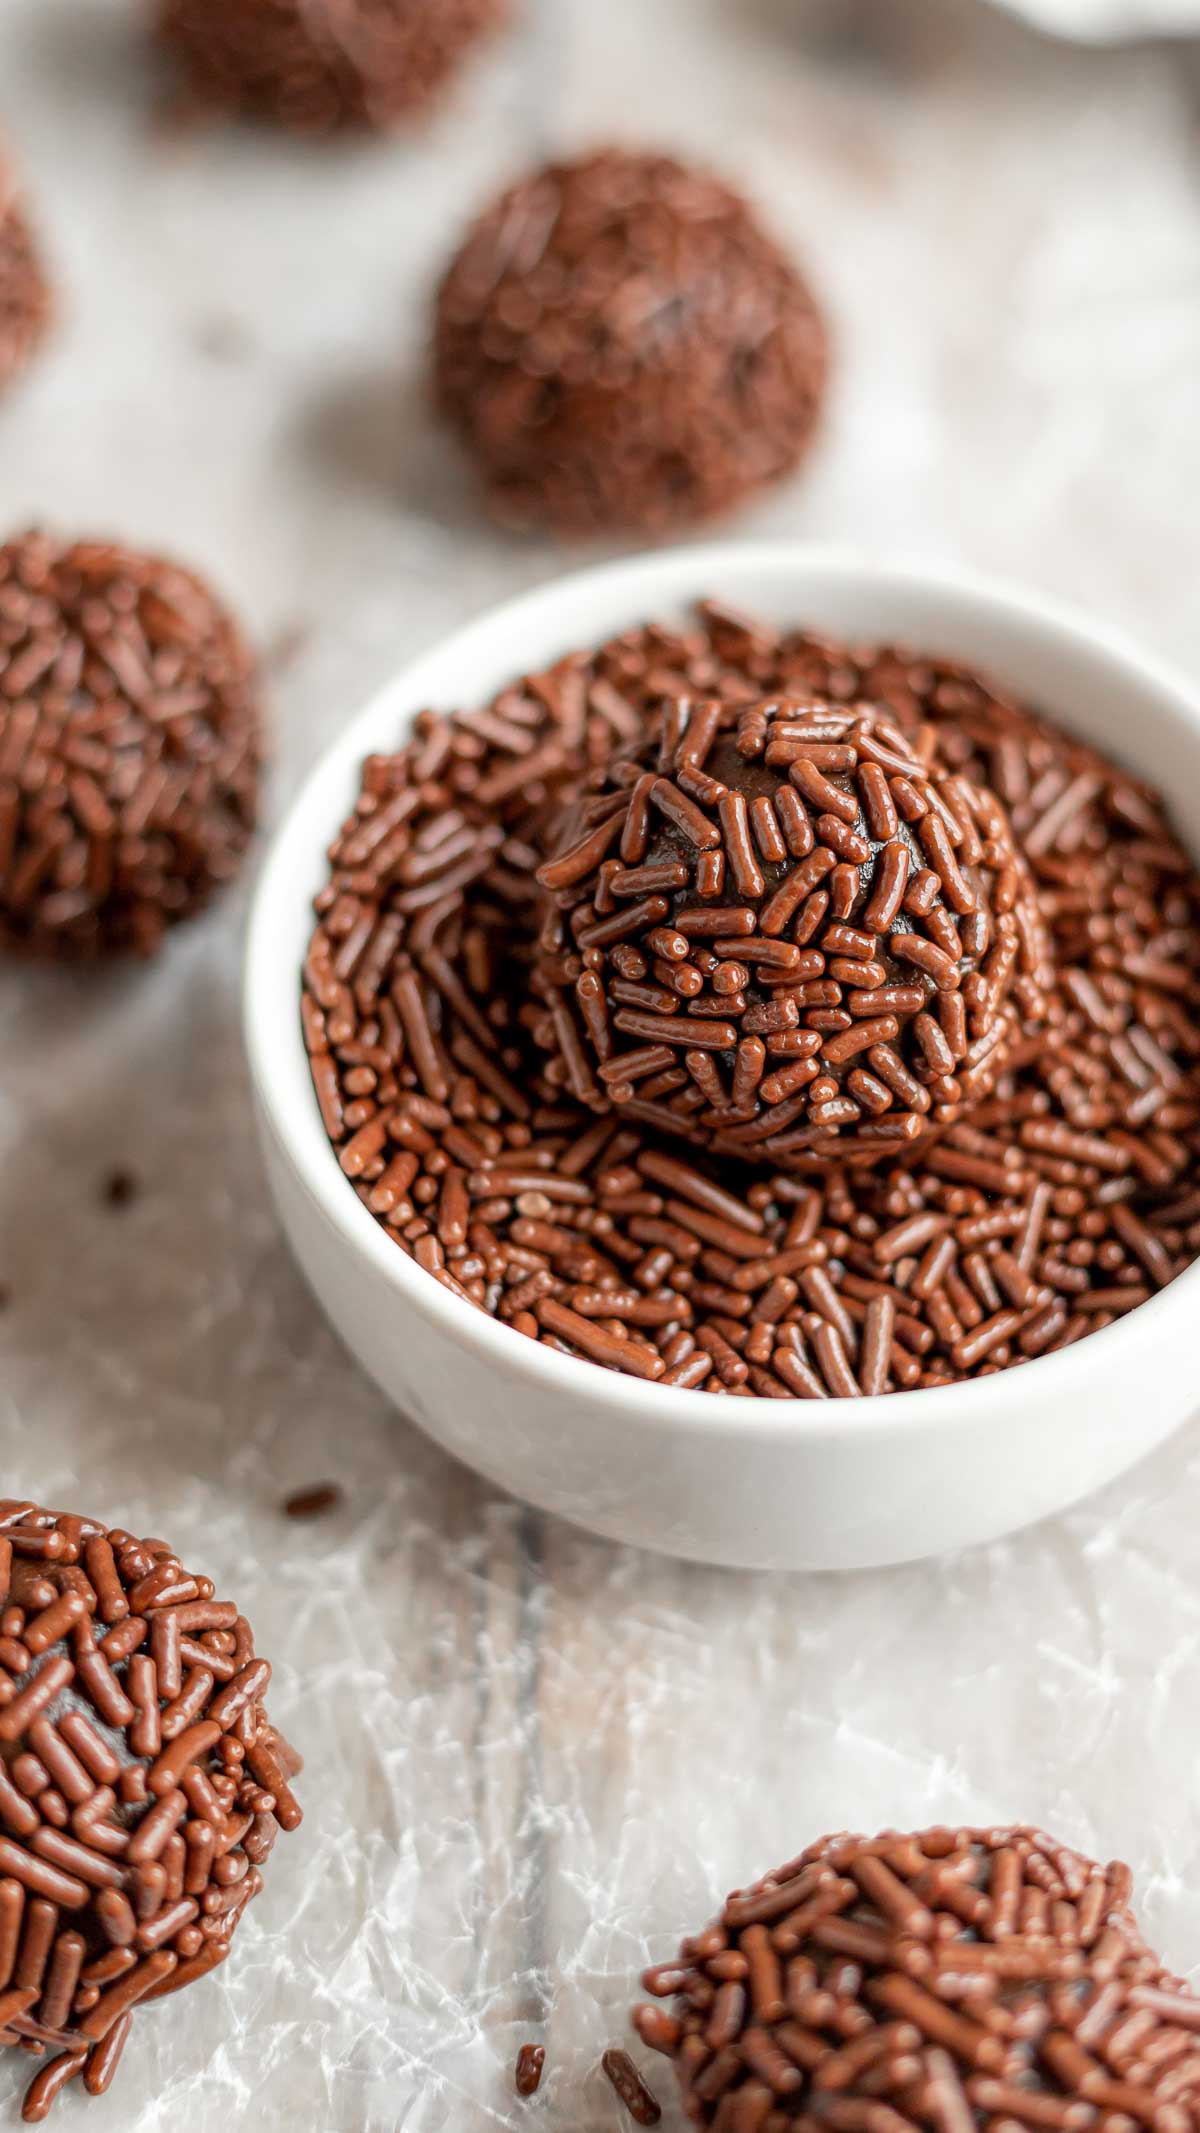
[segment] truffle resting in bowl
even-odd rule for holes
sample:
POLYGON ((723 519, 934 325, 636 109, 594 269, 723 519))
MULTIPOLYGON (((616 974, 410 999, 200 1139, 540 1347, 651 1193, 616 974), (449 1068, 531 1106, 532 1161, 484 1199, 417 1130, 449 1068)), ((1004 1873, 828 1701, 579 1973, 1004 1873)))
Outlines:
POLYGON ((104 542, 63 543, 34 531, 0 545, 0 949, 44 957, 73 958, 156 950, 168 926, 201 910, 237 871, 256 820, 261 738, 252 655, 237 624, 198 577, 168 561, 104 542))
POLYGON ((262 1701, 272 1674, 236 1604, 216 1598, 212 1581, 188 1572, 168 1545, 91 1518, 47 1511, 26 1500, 0 1501, 0 2041, 44 2056, 26 2100, 25 2118, 42 2119, 62 2086, 80 2074, 92 2094, 108 2087, 136 2008, 168 1996, 204 1977, 224 1960, 280 1828, 290 1832, 302 1819, 290 1783, 299 1761, 270 1724, 262 1701))
POLYGON ((1048 954, 1030 880, 999 802, 989 789, 926 763, 893 723, 868 706, 779 697, 740 704, 705 698, 666 700, 634 745, 593 775, 583 798, 569 808, 553 856, 537 873, 546 899, 534 979, 546 1009, 536 1033, 552 1055, 552 1078, 592 1110, 615 1109, 713 1152, 780 1166, 902 1153, 932 1127, 949 1125, 992 1087, 1017 1022, 1042 1013, 1048 954))
POLYGON ((725 2133, 782 2133, 824 2126, 837 2133, 1109 2133, 1192 2133, 1200 2090, 1200 2001, 1150 1950, 1131 1911, 1129 1868, 1099 1865, 1036 1829, 1019 1827, 828 1836, 758 1883, 729 1897, 718 1920, 683 1942, 677 1959, 645 1974, 645 1989, 674 2001, 673 2011, 646 2004, 633 2013, 642 2040, 672 2057, 685 2113, 692 2122, 725 2133))
POLYGON ((809 287, 742 197, 710 175, 661 156, 610 150, 574 162, 550 164, 513 186, 480 215, 444 277, 437 303, 435 356, 438 397, 477 462, 495 513, 507 522, 579 534, 623 527, 654 534, 720 513, 798 465, 810 441, 825 388, 826 332, 809 287))

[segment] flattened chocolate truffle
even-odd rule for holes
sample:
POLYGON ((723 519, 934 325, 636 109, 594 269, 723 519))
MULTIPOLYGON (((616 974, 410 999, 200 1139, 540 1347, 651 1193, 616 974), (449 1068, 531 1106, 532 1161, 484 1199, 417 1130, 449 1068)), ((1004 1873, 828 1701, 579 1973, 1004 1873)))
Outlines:
POLYGON ((24 367, 45 333, 51 314, 50 292, 22 201, 0 152, 0 390, 24 367))
POLYGON ((439 401, 477 459, 495 514, 514 525, 546 524, 571 535, 624 527, 654 534, 723 512, 797 465, 810 441, 826 380, 826 335, 810 289, 740 196, 713 177, 667 158, 610 150, 576 162, 550 165, 509 189, 479 218, 448 270, 436 306, 436 372, 439 401))
POLYGON ((674 2013, 646 2004, 632 2018, 645 2043, 672 2056, 687 2116, 722 2133, 788 2133, 794 2128, 845 2133, 1095 2133, 1118 2126, 1191 2133, 1200 2096, 1200 2000, 1148 1949, 1129 1906, 1131 1875, 1122 1864, 1098 1865, 1033 1828, 827 1837, 750 1889, 730 1896, 719 1920, 681 1946, 679 1960, 646 1973, 645 1989, 676 2000, 674 2013))
POLYGON ((294 1830, 302 1816, 289 1782, 299 1760, 270 1724, 262 1700, 272 1674, 235 1603, 215 1599, 212 1581, 188 1572, 167 1545, 78 1515, 49 1512, 23 1500, 4 1500, 0 1510, 0 2045, 41 2047, 46 2057, 26 2096, 25 2119, 39 2120, 64 2084, 79 2074, 92 2094, 110 2083, 135 2008, 175 1993, 223 1963, 279 1830, 294 1830))
POLYGON ((784 1167, 816 1158, 895 1154, 959 1114, 993 1085, 1015 1024, 1007 997, 1018 970, 1040 981, 1045 952, 1031 886, 998 799, 986 788, 928 767, 897 727, 868 706, 776 698, 742 705, 716 698, 666 700, 635 746, 594 777, 586 800, 569 811, 556 854, 537 874, 547 899, 536 974, 549 1010, 540 1033, 570 1094, 597 1111, 612 1107, 713 1151, 784 1167))
POLYGON ((157 0, 159 38, 179 57, 197 93, 204 99, 263 117, 297 132, 320 135, 354 127, 390 130, 422 114, 452 77, 472 46, 505 17, 507 0, 157 0))
POLYGON ((91 957, 132 950, 146 955, 158 947, 168 925, 198 912, 236 871, 254 828, 261 747, 252 656, 235 622, 196 576, 162 559, 98 542, 63 544, 31 532, 0 547, 0 948, 47 957, 91 957))

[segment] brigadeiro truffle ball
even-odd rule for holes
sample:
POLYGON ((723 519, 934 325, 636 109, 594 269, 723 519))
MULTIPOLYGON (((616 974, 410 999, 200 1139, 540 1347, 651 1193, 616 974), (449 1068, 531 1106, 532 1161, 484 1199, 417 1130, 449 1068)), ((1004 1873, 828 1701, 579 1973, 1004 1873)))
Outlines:
POLYGON ((868 707, 772 700, 740 705, 713 698, 667 700, 632 750, 613 759, 567 816, 555 852, 536 877, 546 893, 535 980, 548 1009, 538 1029, 561 1085, 595 1110, 611 1107, 712 1150, 782 1166, 900 1152, 934 1125, 945 1125, 993 1084, 1014 1025, 1013 988, 1027 1017, 1040 1012, 1045 950, 1032 890, 1000 804, 988 790, 927 766, 893 725, 868 707))
POLYGON ((237 870, 255 821, 261 743, 251 655, 237 626, 198 577, 166 561, 103 543, 62 544, 35 532, 0 546, 0 947, 46 956, 71 957, 157 949, 167 925, 197 912, 237 870))
POLYGON ((634 2023, 646 2043, 672 2055, 687 2117, 725 2133, 778 2133, 824 2125, 833 2133, 997 2133, 1083 2133, 1104 2127, 1193 2133, 1200 2096, 1200 2001, 1148 1949, 1129 1907, 1131 1875, 1120 1863, 1102 1867, 1032 1828, 827 1837, 751 1888, 730 1897, 719 1920, 682 1945, 679 1960, 646 1973, 645 1989, 675 1999, 675 2013, 649 2005, 635 2009, 634 2023))
POLYGON ((49 289, 21 199, 0 151, 0 390, 23 368, 47 329, 51 310, 49 289))
POLYGON ((507 0, 157 0, 159 38, 180 58, 199 97, 216 104, 241 109, 302 133, 327 134, 343 128, 391 129, 421 113, 436 97, 476 41, 503 19, 507 0))
POLYGON ((302 1817, 289 1783, 299 1761, 269 1723, 262 1700, 272 1674, 236 1604, 215 1598, 212 1581, 186 1571, 168 1545, 89 1518, 43 1510, 28 1501, 6 1500, 0 1506, 0 2041, 49 2053, 26 2098, 25 2118, 40 2120, 63 2085, 80 2074, 92 2094, 109 2086, 136 2008, 175 1993, 221 1964, 246 1907, 262 1886, 262 1869, 280 1828, 292 1831, 302 1817))
POLYGON ((826 378, 826 336, 811 291, 741 197, 711 176, 663 157, 607 151, 584 160, 548 166, 504 193, 476 222, 443 281, 436 308, 436 373, 440 402, 476 457, 495 513, 515 525, 545 524, 571 535, 622 527, 655 533, 727 510, 798 463, 810 441, 826 378))

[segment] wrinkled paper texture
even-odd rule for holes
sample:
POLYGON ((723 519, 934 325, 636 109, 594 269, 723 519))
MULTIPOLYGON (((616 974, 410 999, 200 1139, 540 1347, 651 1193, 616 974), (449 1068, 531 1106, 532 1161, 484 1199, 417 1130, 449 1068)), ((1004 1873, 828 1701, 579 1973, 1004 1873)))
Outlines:
MULTIPOLYGON (((236 999, 245 885, 149 970, 0 975, 0 1431, 4 1484, 168 1535, 246 1608, 276 1669, 269 1707, 306 1754, 303 1830, 280 1843, 227 1966, 189 1995, 140 2016, 115 2090, 56 2106, 62 2133, 228 2133, 615 2133, 623 2118, 595 2063, 622 2032, 637 1973, 742 1882, 828 1828, 1032 1816, 1086 1849, 1132 1860, 1146 1923, 1178 1966, 1200 1962, 1197 1670, 1200 1665, 1200 1437, 1194 1428, 1092 1504, 1031 1534, 955 1561, 851 1578, 739 1577, 622 1552, 495 1497, 388 1410, 319 1319, 267 1207, 248 1112, 236 999), (344 1507, 305 1527, 279 1515, 285 1493, 334 1476, 344 1507), (540 2101, 516 2103, 511 2065, 527 2037, 549 2048, 540 2101), (104 1176, 131 1166, 144 1189, 124 1211, 102 1204, 104 1176)), ((0 412, 3 515, 165 544, 211 571, 272 653, 273 817, 321 747, 395 665, 468 614, 565 566, 562 551, 492 534, 456 457, 428 422, 422 368, 428 293, 454 231, 500 177, 557 143, 649 132, 739 171, 810 266, 835 322, 838 378, 825 435, 808 474, 746 515, 741 531, 859 541, 1015 573, 1123 623, 1195 672, 1200 663, 1194 504, 1200 489, 1200 212, 1194 106, 1165 55, 1050 46, 974 0, 889 0, 841 44, 777 0, 543 0, 415 141, 317 151, 236 131, 164 141, 148 125, 155 79, 124 8, 92 0, 7 0, 0 17, 2 98, 63 294, 63 323, 42 367, 0 412)), ((0 2062, 0 2107, 13 2112, 25 2061, 0 2062)))

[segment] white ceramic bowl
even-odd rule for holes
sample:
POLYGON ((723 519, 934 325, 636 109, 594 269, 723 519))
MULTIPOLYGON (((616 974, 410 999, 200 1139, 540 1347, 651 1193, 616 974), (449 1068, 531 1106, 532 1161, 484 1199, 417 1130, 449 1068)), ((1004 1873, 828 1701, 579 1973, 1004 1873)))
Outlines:
POLYGON ((277 836, 259 881, 245 974, 245 1030, 269 1176, 283 1225, 309 1282, 349 1348, 393 1401, 448 1451, 515 1495, 619 1541, 732 1566, 819 1569, 882 1565, 982 1541, 1050 1514, 1108 1481, 1164 1439, 1193 1407, 1200 1264, 1124 1320, 1063 1352, 964 1386, 823 1403, 728 1400, 645 1384, 546 1349, 460 1301, 421 1271, 370 1216, 344 1178, 322 1128, 300 1034, 300 971, 328 844, 353 803, 365 754, 394 747, 419 709, 476 706, 513 677, 647 618, 681 616, 705 592, 777 620, 870 640, 892 638, 970 660, 1168 790, 1183 837, 1200 853, 1200 704, 1185 685, 1104 629, 1021 591, 800 545, 725 545, 664 552, 572 575, 472 622, 402 672, 343 732, 308 779, 277 836))

